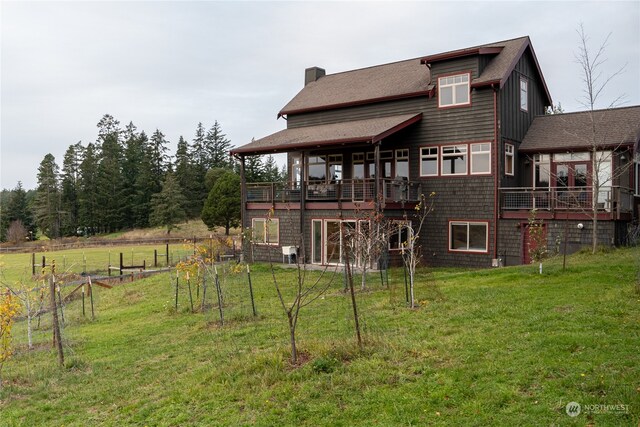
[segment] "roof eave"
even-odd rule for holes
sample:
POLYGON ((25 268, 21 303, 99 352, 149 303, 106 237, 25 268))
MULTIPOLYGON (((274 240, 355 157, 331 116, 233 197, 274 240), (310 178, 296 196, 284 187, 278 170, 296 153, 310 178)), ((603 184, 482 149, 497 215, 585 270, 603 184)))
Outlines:
POLYGON ((502 51, 503 47, 478 47, 476 48, 459 50, 455 51, 432 55, 425 57, 420 60, 421 64, 428 64, 441 61, 475 55, 499 54, 502 51))
POLYGON ((312 112, 323 111, 335 109, 376 103, 410 98, 422 96, 429 96, 431 90, 427 89, 427 90, 403 94, 384 97, 374 98, 358 101, 333 104, 307 108, 287 110, 284 109, 279 112, 277 117, 279 118, 286 115, 307 113, 312 112))
MULTIPOLYGON (((540 147, 526 148, 521 146, 517 151, 527 154, 550 153, 558 153, 573 152, 589 150, 592 147, 585 145, 572 145, 574 146, 569 146, 549 148, 540 147)), ((598 145, 599 150, 613 149, 625 147, 632 147, 636 143, 629 141, 625 141, 627 142, 607 144, 598 145)))

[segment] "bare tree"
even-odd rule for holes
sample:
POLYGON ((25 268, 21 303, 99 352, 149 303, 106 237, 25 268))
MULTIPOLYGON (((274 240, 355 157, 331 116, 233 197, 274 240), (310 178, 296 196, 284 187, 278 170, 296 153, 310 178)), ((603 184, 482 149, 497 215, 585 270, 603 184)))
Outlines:
POLYGON ((431 192, 428 197, 421 193, 419 201, 415 208, 415 218, 416 222, 410 222, 406 214, 405 217, 405 223, 399 227, 406 227, 407 234, 406 241, 401 242, 402 246, 401 250, 403 261, 409 273, 410 307, 415 309, 415 276, 416 270, 421 258, 421 247, 418 242, 422 229, 427 217, 433 210, 433 199, 437 193, 431 192))
POLYGON ((21 243, 25 241, 28 235, 28 231, 24 226, 21 220, 12 221, 7 230, 7 240, 13 244, 17 244, 21 243))
MULTIPOLYGON (((295 365, 298 361, 299 354, 297 344, 296 333, 301 310, 325 294, 331 285, 335 276, 336 269, 328 280, 324 280, 328 265, 323 269, 320 274, 313 278, 308 277, 308 273, 305 262, 304 238, 301 236, 299 243, 300 252, 296 258, 296 278, 293 284, 294 288, 294 295, 292 301, 287 301, 287 297, 283 294, 283 286, 278 279, 271 256, 271 251, 268 251, 268 256, 273 283, 281 306, 287 317, 289 330, 289 336, 291 348, 291 363, 295 365)), ((271 221, 270 216, 266 221, 271 221)))
MULTIPOLYGON (((610 32, 597 49, 592 49, 589 45, 589 39, 585 32, 582 22, 577 29, 579 40, 579 48, 574 58, 581 68, 581 77, 583 84, 583 95, 580 101, 589 114, 590 126, 584 138, 590 154, 591 170, 592 193, 589 216, 592 222, 592 252, 596 253, 598 242, 598 214, 602 190, 604 186, 613 184, 613 180, 624 172, 619 169, 615 172, 611 166, 614 152, 621 145, 622 141, 611 141, 607 139, 606 125, 607 119, 606 111, 602 112, 596 112, 596 108, 604 96, 604 92, 611 81, 625 70, 626 64, 608 76, 603 74, 603 66, 606 61, 605 53, 611 34, 610 32)), ((625 95, 619 95, 609 102, 607 109, 616 108, 622 101, 625 95)))

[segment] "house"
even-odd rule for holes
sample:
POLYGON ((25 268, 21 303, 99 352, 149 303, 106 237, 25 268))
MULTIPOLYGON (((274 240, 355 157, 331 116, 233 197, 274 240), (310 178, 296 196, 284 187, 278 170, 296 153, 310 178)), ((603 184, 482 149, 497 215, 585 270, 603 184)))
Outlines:
MULTIPOLYGON (((530 209, 536 208, 545 219, 548 239, 553 242, 566 221, 571 221, 572 245, 588 244, 587 199, 575 204, 578 194, 574 187, 590 188, 593 183, 581 179, 582 166, 577 163, 588 150, 578 133, 584 127, 584 114, 543 116, 552 101, 529 37, 509 40, 334 74, 317 67, 305 70, 305 86, 277 114, 286 120, 286 129, 231 150, 241 163, 241 175, 247 156, 287 152, 289 180, 281 183, 247 183, 242 175, 242 226, 251 232, 253 258, 264 260, 277 257, 281 248, 296 247, 306 263, 333 264, 342 262, 341 229, 367 227, 366 212, 380 212, 397 226, 389 238, 389 260, 398 262, 406 232, 406 221, 410 221, 420 195, 435 192, 434 207, 421 236, 422 256, 427 265, 488 266, 501 262, 510 264, 527 262, 526 223, 530 209), (560 195, 557 187, 565 187, 575 198, 560 195)), ((635 172, 629 167, 628 177, 616 173, 616 182, 602 185, 598 197, 605 242, 620 242, 621 230, 637 216, 638 196, 638 107, 616 111, 615 118, 625 123, 625 130, 614 136, 607 132, 597 136, 612 142, 600 146, 611 156, 611 169, 636 160, 635 172), (635 197, 629 190, 635 181, 635 197)))

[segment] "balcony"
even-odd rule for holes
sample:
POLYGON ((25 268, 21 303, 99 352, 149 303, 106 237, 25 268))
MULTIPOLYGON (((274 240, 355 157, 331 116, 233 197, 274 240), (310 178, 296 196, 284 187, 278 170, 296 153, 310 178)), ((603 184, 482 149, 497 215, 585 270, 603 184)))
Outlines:
MULTIPOLYGON (((500 205, 503 213, 512 212, 538 210, 554 212, 565 212, 588 213, 592 211, 594 192, 592 187, 550 187, 546 189, 536 189, 529 187, 521 187, 517 188, 500 188, 500 205)), ((632 213, 634 197, 631 189, 615 186, 600 187, 597 196, 597 208, 600 214, 609 214, 611 219, 620 219, 622 215, 632 213)))
MULTIPOLYGON (((311 202, 374 202, 376 198, 376 193, 375 189, 376 183, 375 179, 360 179, 358 180, 343 180, 333 183, 313 181, 306 182, 304 200, 311 202)), ((246 183, 247 202, 264 203, 285 203, 301 201, 301 189, 299 185, 286 182, 275 182, 271 183, 246 183)), ((381 179, 382 191, 382 202, 387 203, 394 203, 417 202, 421 191, 421 184, 402 179, 381 179)))

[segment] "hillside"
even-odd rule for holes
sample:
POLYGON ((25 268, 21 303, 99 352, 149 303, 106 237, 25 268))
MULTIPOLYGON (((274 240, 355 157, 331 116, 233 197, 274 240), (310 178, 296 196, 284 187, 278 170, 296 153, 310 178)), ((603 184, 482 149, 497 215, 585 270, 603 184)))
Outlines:
MULTIPOLYGON (((207 312, 191 314, 186 280, 180 279, 178 311, 174 311, 175 273, 95 291, 96 319, 82 316, 81 301, 77 299, 66 306, 64 332, 66 367, 60 370, 51 347, 48 315, 35 335, 37 349, 27 352, 24 321, 15 328, 18 352, 3 369, 4 386, 0 393, 1 426, 168 425, 306 425, 637 425, 640 419, 640 355, 637 350, 640 336, 640 247, 595 255, 570 256, 566 272, 559 258, 546 263, 543 276, 532 266, 473 271, 446 269, 420 272, 417 288, 418 310, 405 308, 403 270, 390 271, 390 288, 381 287, 379 275, 369 276, 369 291, 357 293, 365 341, 365 351, 357 351, 348 296, 342 292, 342 275, 335 276, 328 294, 302 309, 298 337, 304 360, 299 366, 290 365, 286 318, 279 306, 268 266, 254 266, 251 275, 258 316, 253 318, 246 274, 220 269, 226 323, 220 326, 213 285, 207 291, 207 312), (565 411, 568 402, 580 402, 583 412, 573 419, 565 411)), ((289 299, 296 270, 277 268, 276 274, 289 299)), ((195 285, 190 283, 198 307, 195 285)))

